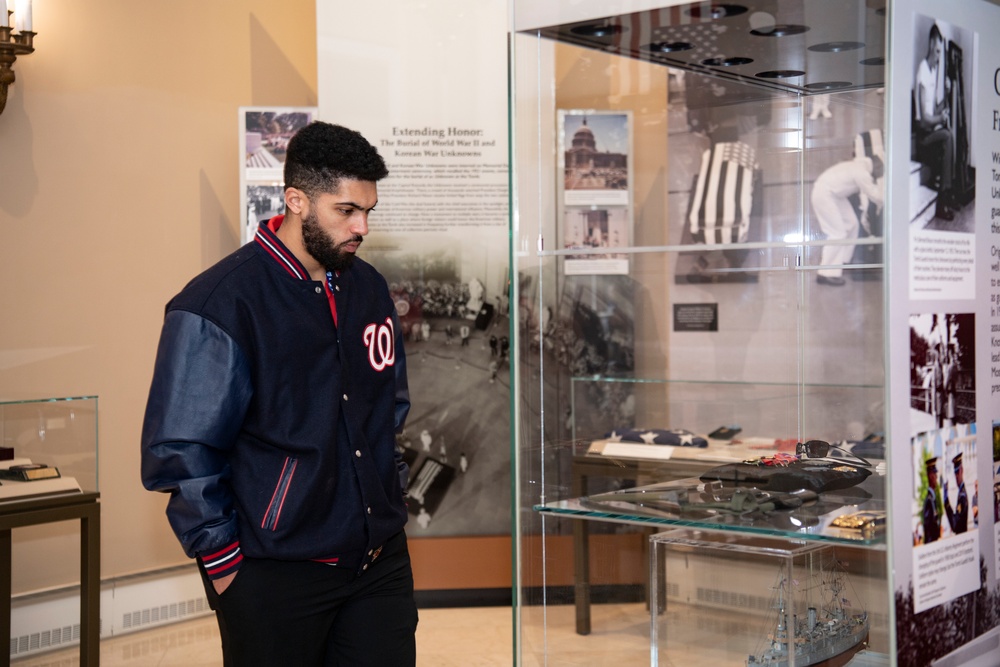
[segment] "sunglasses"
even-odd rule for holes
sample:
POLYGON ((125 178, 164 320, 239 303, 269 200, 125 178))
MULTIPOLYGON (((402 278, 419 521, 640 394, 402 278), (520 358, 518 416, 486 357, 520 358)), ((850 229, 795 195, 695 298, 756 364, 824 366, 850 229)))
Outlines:
MULTIPOLYGON (((829 457, 830 449, 835 450, 857 461, 862 465, 866 467, 872 467, 872 464, 867 460, 841 447, 819 440, 810 440, 804 443, 800 442, 796 444, 796 454, 805 456, 808 458, 822 458, 829 457)), ((851 464, 849 460, 845 462, 851 464)))

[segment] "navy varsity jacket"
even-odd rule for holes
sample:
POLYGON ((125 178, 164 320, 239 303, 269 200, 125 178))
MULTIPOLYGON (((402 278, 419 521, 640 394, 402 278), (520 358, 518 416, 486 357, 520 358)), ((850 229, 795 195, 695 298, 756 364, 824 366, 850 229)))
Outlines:
POLYGON ((361 572, 388 538, 402 530, 407 518, 403 494, 408 471, 395 446, 395 433, 401 429, 409 408, 402 334, 384 278, 371 266, 356 257, 350 269, 330 278, 329 285, 311 280, 304 268, 265 223, 251 242, 193 279, 167 306, 142 432, 142 478, 145 488, 169 493, 167 516, 187 555, 200 558, 211 579, 235 572, 243 556, 287 560, 318 560, 361 572))

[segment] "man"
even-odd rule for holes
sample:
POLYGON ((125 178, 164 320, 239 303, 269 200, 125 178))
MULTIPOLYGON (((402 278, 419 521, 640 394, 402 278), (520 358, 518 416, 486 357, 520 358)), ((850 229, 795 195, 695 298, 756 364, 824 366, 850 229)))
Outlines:
POLYGON ((928 483, 928 488, 925 497, 922 510, 922 519, 925 544, 933 542, 939 539, 941 526, 937 500, 937 489, 938 485, 937 472, 937 457, 926 459, 925 466, 928 483))
POLYGON ((404 528, 407 517, 403 494, 408 471, 394 445, 409 408, 401 328, 384 278, 355 254, 368 230, 368 216, 377 203, 376 182, 388 174, 381 156, 360 134, 339 126, 316 121, 299 131, 288 145, 285 168, 285 214, 261 224, 254 240, 193 279, 167 306, 142 433, 142 479, 147 489, 170 493, 166 514, 187 555, 197 558, 220 629, 226 666, 414 665, 417 615, 404 528))
POLYGON ((935 216, 943 220, 950 221, 954 219, 954 196, 952 190, 955 148, 955 140, 951 130, 947 104, 948 84, 942 69, 944 45, 944 40, 939 28, 935 23, 930 31, 926 58, 919 63, 914 91, 915 131, 919 151, 940 178, 935 216))
MULTIPOLYGON (((862 157, 834 164, 819 175, 814 183, 811 195, 811 203, 821 230, 829 241, 839 241, 857 238, 860 222, 850 197, 861 196, 863 201, 862 210, 867 209, 867 202, 874 203, 878 207, 882 206, 884 199, 884 191, 882 179, 884 169, 882 161, 878 156, 862 157)), ((842 266, 850 261, 856 247, 852 245, 827 244, 822 247, 821 263, 825 268, 817 270, 817 282, 824 285, 841 286, 845 284, 842 266)))
POLYGON ((946 400, 945 399, 945 361, 942 343, 937 343, 933 349, 932 358, 932 374, 934 405, 934 412, 937 428, 941 429, 944 425, 946 400))
POLYGON ((968 527, 969 504, 966 489, 964 483, 964 474, 962 464, 963 455, 960 451, 952 460, 955 478, 959 489, 954 511, 949 501, 947 485, 944 489, 944 505, 949 524, 953 533, 958 534, 966 532, 968 527))
MULTIPOLYGON (((947 421, 948 425, 953 426, 956 424, 956 390, 958 371, 956 356, 953 348, 949 346, 945 350, 945 361, 942 373, 943 373, 942 390, 943 388, 943 409, 944 417, 947 421)), ((942 426, 944 422, 942 419, 942 426)))

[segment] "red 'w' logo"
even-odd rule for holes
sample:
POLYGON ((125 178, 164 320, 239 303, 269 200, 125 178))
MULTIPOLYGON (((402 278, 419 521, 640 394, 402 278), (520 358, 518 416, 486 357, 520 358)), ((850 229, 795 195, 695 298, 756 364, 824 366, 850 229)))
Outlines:
POLYGON ((383 325, 369 324, 363 331, 363 342, 368 349, 370 365, 377 371, 381 371, 387 366, 392 366, 395 360, 394 339, 394 329, 391 317, 387 317, 383 325))

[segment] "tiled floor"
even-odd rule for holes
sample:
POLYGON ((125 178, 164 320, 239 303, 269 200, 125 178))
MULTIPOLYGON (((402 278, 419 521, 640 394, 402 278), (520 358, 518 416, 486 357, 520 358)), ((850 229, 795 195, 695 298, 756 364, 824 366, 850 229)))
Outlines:
MULTIPOLYGON (((601 604, 592 606, 592 632, 586 636, 576 635, 574 606, 525 607, 521 611, 521 655, 517 664, 523 667, 621 667, 650 664, 650 619, 645 603, 629 604, 601 604)), ((417 667, 504 667, 513 665, 512 612, 509 607, 483 607, 479 608, 421 609, 417 637, 417 667)), ((217 627, 213 615, 105 640, 101 643, 101 667, 220 667, 222 663, 217 627)), ((725 632, 719 633, 720 626, 733 627, 727 620, 720 621, 718 608, 705 611, 694 625, 703 627, 703 632, 684 637, 683 642, 695 644, 696 650, 676 646, 668 658, 661 654, 661 664, 690 667, 715 667, 744 664, 746 653, 734 655, 725 649, 725 632)), ((13 667, 78 667, 77 649, 66 649, 12 661, 13 667)), ((862 651, 849 663, 853 667, 886 667, 889 661, 884 654, 862 651)))
MULTIPOLYGON (((594 605, 593 610, 593 632, 584 638, 574 631, 575 614, 573 606, 554 606, 546 611, 539 607, 524 609, 524 631, 521 664, 527 667, 555 667, 644 665, 649 663, 649 617, 644 604, 594 605)), ((417 667, 497 667, 513 665, 512 612, 509 607, 484 607, 480 608, 421 609, 417 635, 417 667)), ((213 615, 107 639, 101 642, 101 667, 218 667, 222 664, 217 627, 213 615)), ((76 648, 49 652, 12 661, 14 667, 75 667, 80 664, 76 648)))
MULTIPOLYGON (((510 607, 498 608, 444 609, 422 609, 417 633, 418 651, 417 667, 487 667, 512 665, 512 616, 510 607)), ((103 640, 101 644, 101 667, 220 667, 222 663, 217 626, 213 615, 103 640)), ((76 649, 65 649, 14 661, 15 667, 74 667, 80 664, 76 649)))
MULTIPOLYGON (((487 667, 512 665, 512 613, 509 607, 491 608, 422 609, 417 633, 418 653, 417 667, 487 667)), ((217 667, 222 665, 217 626, 213 615, 103 640, 101 644, 101 667, 217 667)), ((79 664, 77 649, 65 649, 12 661, 16 667, 74 667, 79 664)))

